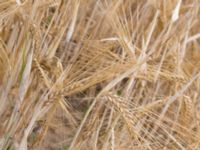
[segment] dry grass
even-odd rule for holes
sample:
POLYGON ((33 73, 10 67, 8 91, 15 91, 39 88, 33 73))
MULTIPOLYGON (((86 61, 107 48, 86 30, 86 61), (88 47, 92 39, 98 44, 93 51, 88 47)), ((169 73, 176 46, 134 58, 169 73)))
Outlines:
POLYGON ((200 0, 194 0, 15 0, 0 0, 0 150, 25 150, 29 149, 46 150, 111 150, 161 150, 196 150, 200 149, 200 35, 200 0))

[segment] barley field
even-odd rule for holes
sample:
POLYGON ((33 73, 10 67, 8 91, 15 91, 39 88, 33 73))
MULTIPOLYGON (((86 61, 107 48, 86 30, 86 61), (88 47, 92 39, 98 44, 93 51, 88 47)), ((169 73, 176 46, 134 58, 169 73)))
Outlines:
POLYGON ((200 0, 0 0, 0 150, 200 150, 200 0))

